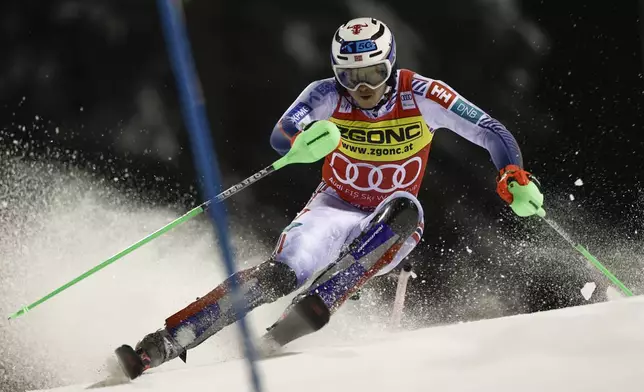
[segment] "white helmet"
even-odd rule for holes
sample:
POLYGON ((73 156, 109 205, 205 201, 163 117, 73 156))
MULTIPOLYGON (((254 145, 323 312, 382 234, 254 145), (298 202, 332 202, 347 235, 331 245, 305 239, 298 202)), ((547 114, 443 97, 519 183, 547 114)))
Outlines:
POLYGON ((355 91, 360 85, 364 84, 371 88, 376 89, 395 76, 396 47, 394 37, 390 29, 382 22, 373 18, 356 18, 339 27, 334 36, 332 43, 331 54, 333 70, 338 83, 348 90, 355 91))

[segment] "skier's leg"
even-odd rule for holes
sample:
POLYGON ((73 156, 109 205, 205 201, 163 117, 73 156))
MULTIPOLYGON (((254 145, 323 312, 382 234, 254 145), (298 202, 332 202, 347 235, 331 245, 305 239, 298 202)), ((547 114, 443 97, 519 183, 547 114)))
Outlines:
POLYGON ((322 328, 328 321, 330 317, 345 301, 349 297, 373 276, 386 270, 390 270, 410 252, 417 243, 422 233, 423 214, 421 205, 414 196, 406 192, 396 192, 382 202, 375 211, 360 223, 359 233, 335 263, 330 266, 317 277, 311 286, 298 296, 279 321, 270 328, 267 339, 281 345, 322 328))
POLYGON ((136 345, 135 352, 141 359, 143 367, 139 373, 149 368, 158 366, 177 357, 181 357, 185 362, 187 350, 194 348, 226 326, 237 321, 237 313, 234 308, 231 290, 232 280, 237 279, 239 291, 246 305, 246 312, 250 311, 260 305, 272 302, 294 291, 297 287, 297 281, 295 272, 285 264, 269 260, 257 266, 236 273, 223 282, 213 290, 173 315, 166 319, 164 328, 147 335, 136 345))
POLYGON ((297 273, 298 287, 305 283, 315 272, 324 268, 336 259, 352 232, 368 214, 367 212, 357 209, 339 198, 327 185, 322 184, 307 204, 289 226, 283 230, 273 254, 274 259, 291 267, 297 273))
POLYGON ((385 274, 394 268, 410 253, 420 240, 423 228, 423 209, 416 197, 407 192, 399 191, 394 193, 380 203, 373 213, 363 219, 360 224, 349 237, 350 242, 349 252, 326 272, 318 276, 308 292, 315 292, 324 299, 332 312, 336 310, 346 299, 373 276, 385 274), (347 291, 341 297, 337 296, 345 287, 347 291), (338 288, 330 289, 337 284, 338 288), (332 291, 325 294, 325 290, 332 291), (343 271, 340 275, 337 271, 343 271))
MULTIPOLYGON (((382 205, 393 198, 407 198, 415 204, 418 212, 416 227, 412 234, 408 236, 393 258, 392 261, 375 274, 377 276, 381 276, 387 274, 395 268, 407 257, 420 241, 422 237, 424 229, 424 212, 422 206, 416 197, 407 192, 398 191, 391 195, 387 200, 383 201, 382 205)), ((363 220, 363 224, 367 224, 371 218, 371 216, 363 220)))
MULTIPOLYGON (((271 259, 257 266, 237 273, 209 293, 167 319, 165 327, 144 337, 136 346, 136 353, 143 363, 138 370, 131 373, 137 376, 148 368, 157 366, 176 357, 180 357, 185 360, 186 351, 195 347, 226 326, 237 320, 237 312, 233 310, 230 289, 232 279, 237 279, 249 311, 260 305, 272 302, 292 292, 310 278, 313 272, 323 267, 336 257, 351 231, 367 214, 350 206, 332 194, 326 192, 326 187, 321 185, 306 206, 282 233, 271 259)), ((131 348, 123 345, 122 350, 130 350, 119 356, 133 355, 131 348)))

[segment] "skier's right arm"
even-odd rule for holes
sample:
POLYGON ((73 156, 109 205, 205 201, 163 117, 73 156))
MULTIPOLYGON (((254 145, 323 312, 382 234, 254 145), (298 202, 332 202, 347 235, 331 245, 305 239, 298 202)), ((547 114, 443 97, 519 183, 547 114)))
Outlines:
POLYGON ((285 112, 275 126, 272 132, 270 139, 271 146, 280 154, 284 155, 290 150, 292 143, 297 135, 304 130, 306 125, 318 120, 325 120, 331 117, 339 99, 339 95, 335 87, 335 82, 333 78, 316 81, 307 86, 304 90, 285 112))

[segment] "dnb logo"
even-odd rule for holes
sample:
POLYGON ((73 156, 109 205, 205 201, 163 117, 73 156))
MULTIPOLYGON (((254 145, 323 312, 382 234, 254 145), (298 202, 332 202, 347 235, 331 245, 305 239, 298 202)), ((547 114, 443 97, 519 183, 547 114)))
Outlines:
POLYGON ((351 26, 347 26, 347 29, 351 30, 354 35, 359 35, 362 29, 363 28, 368 27, 368 24, 364 23, 366 24, 356 24, 351 26))
POLYGON ((484 113, 483 111, 471 104, 460 98, 458 98, 455 103, 450 110, 458 115, 463 118, 473 123, 473 124, 477 124, 483 115, 484 113))

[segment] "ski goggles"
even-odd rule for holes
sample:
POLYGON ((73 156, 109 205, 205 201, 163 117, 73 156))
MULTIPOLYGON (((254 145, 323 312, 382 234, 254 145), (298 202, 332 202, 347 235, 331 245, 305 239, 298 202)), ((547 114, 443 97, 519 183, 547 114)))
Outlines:
POLYGON ((339 65, 334 65, 333 68, 336 78, 343 87, 351 91, 356 91, 360 85, 365 85, 373 89, 377 89, 385 83, 390 76, 392 69, 389 61, 384 61, 373 65, 358 67, 353 66, 351 67, 339 65))

